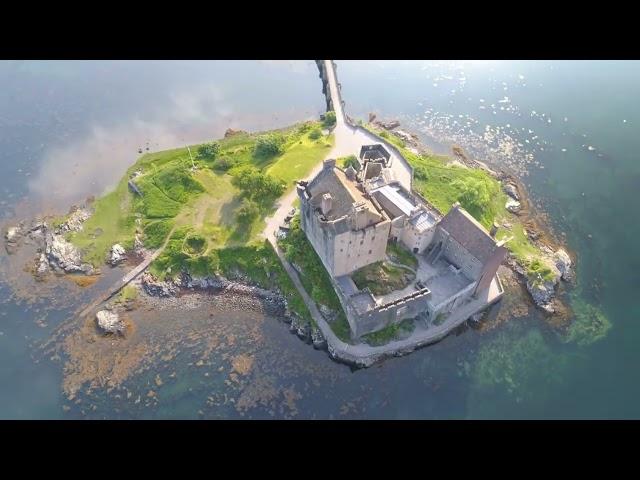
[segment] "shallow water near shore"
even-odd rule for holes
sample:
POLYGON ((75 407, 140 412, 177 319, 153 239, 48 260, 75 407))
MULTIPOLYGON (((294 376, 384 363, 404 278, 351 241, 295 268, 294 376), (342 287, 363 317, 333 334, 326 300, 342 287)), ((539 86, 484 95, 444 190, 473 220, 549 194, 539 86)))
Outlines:
MULTIPOLYGON (((501 309, 481 329, 466 328, 429 347, 364 370, 353 370, 299 340, 282 320, 265 314, 256 300, 242 298, 236 306, 223 296, 185 295, 183 304, 154 308, 144 300, 129 314, 136 329, 124 339, 103 340, 93 325, 72 315, 125 270, 105 268, 98 283, 84 289, 62 278, 37 285, 22 268, 29 259, 0 255, 0 382, 0 418, 635 418, 640 416, 640 391, 636 370, 639 308, 633 303, 638 284, 639 259, 632 246, 640 224, 632 210, 640 176, 635 130, 640 123, 640 63, 636 62, 415 62, 336 62, 348 114, 366 120, 369 110, 386 119, 396 117, 433 149, 448 152, 450 143, 459 143, 478 159, 514 170, 527 186, 534 202, 547 212, 553 229, 579 255, 577 295, 602 309, 614 325, 605 339, 585 347, 564 343, 539 312, 527 305, 515 284, 501 309)), ((24 218, 42 212, 64 213, 70 205, 109 188, 147 146, 153 151, 222 136, 227 127, 255 130, 274 128, 317 116, 325 104, 314 62, 0 62, 0 83, 9 95, 0 98, 0 216, 24 218)))

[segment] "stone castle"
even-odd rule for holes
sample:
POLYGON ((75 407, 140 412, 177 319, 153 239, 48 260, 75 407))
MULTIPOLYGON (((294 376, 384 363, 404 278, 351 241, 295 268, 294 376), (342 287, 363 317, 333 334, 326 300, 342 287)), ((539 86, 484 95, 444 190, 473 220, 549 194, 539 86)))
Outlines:
POLYGON ((331 277, 346 314, 354 339, 408 318, 422 318, 426 328, 439 325, 447 317, 457 312, 463 315, 465 305, 492 304, 501 297, 503 290, 496 272, 508 250, 456 202, 444 217, 424 199, 411 192, 411 179, 382 144, 362 145, 359 157, 359 168, 339 168, 333 159, 325 160, 322 170, 310 182, 298 182, 297 191, 301 204, 301 226, 331 277), (418 265, 415 271, 415 282, 402 289, 383 295, 373 295, 368 289, 359 290, 350 276, 364 266, 387 260, 387 242, 399 243, 415 255, 418 265))

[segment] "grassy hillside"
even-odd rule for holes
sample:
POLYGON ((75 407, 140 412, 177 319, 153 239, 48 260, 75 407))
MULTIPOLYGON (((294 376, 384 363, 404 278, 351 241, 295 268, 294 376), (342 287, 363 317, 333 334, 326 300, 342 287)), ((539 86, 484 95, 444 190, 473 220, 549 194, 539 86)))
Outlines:
POLYGON ((160 278, 176 275, 183 268, 196 275, 241 273, 265 288, 279 288, 289 298, 290 308, 304 318, 310 319, 310 315, 271 248, 259 237, 264 228, 264 219, 274 208, 278 195, 292 187, 294 180, 308 175, 316 164, 325 158, 333 143, 333 137, 321 134, 321 122, 306 122, 282 130, 252 134, 240 133, 211 143, 192 146, 175 149, 143 155, 131 166, 113 191, 95 201, 93 215, 85 224, 83 231, 69 234, 67 239, 81 249, 85 260, 99 267, 104 261, 113 243, 121 243, 127 248, 132 247, 136 233, 147 248, 155 249, 167 242, 166 248, 150 268, 160 278), (248 167, 253 168, 250 179, 257 180, 250 185, 238 179, 248 167), (127 186, 130 178, 143 194, 139 196, 127 186))

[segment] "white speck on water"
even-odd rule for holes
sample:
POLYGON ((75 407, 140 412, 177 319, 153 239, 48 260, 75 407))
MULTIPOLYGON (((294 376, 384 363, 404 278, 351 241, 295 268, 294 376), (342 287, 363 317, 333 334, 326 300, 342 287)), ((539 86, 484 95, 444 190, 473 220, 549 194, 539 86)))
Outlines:
POLYGON ((627 123, 627 120, 625 119, 623 119, 623 123, 627 123))
POLYGON ((590 151, 594 151, 596 149, 592 146, 588 146, 588 150, 590 151))
POLYGON ((568 120, 568 118, 566 117, 564 117, 564 122, 567 122, 568 120))
POLYGON ((566 152, 568 150, 566 148, 562 148, 561 150, 562 152, 566 152))

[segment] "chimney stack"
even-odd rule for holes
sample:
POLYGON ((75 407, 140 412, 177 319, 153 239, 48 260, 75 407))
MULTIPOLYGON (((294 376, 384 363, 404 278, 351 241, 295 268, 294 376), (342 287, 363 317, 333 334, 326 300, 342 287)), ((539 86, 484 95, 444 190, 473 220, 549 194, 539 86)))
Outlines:
POLYGON ((322 195, 321 208, 321 210, 323 215, 327 215, 331 210, 332 206, 332 198, 329 192, 322 195))
POLYGON ((489 232, 491 237, 495 239, 496 234, 499 227, 499 225, 495 222, 493 222, 490 232, 489 232))
POLYGON ((330 169, 334 168, 336 164, 336 160, 334 159, 325 159, 323 163, 323 169, 330 169))

